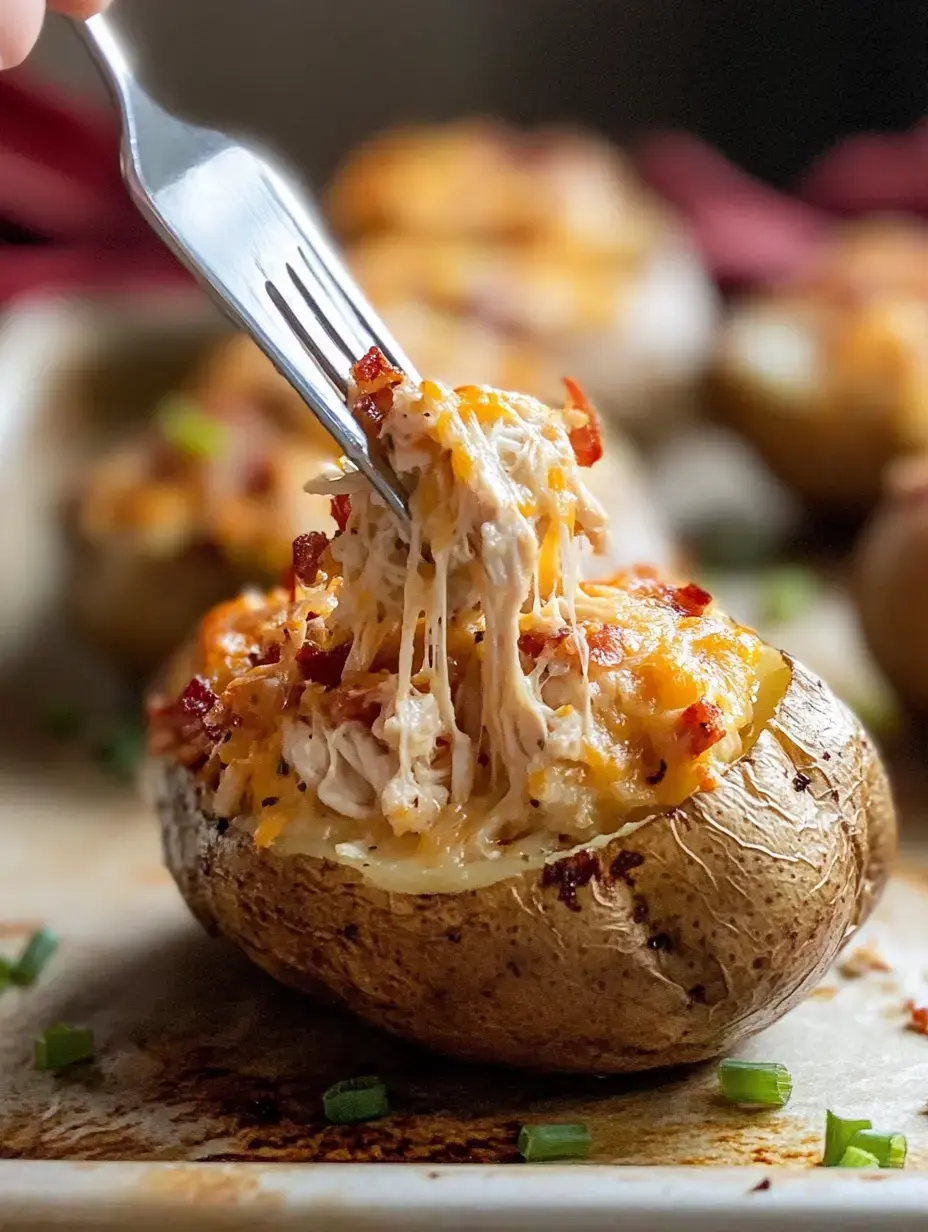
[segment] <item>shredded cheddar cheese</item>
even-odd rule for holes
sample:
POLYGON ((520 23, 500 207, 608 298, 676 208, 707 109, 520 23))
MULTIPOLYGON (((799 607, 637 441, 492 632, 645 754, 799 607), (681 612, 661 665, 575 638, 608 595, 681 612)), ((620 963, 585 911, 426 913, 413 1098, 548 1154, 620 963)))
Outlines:
POLYGON ((216 698, 202 724, 212 735, 212 749, 184 735, 215 790, 216 812, 254 815, 259 845, 302 838, 345 859, 435 862, 458 866, 586 841, 716 785, 725 766, 741 753, 762 681, 774 665, 760 639, 719 613, 699 586, 677 587, 644 570, 594 585, 580 581, 580 544, 604 544, 605 516, 583 482, 579 449, 598 457, 595 413, 572 396, 566 412, 554 411, 528 397, 475 387, 452 389, 429 380, 415 387, 372 352, 355 370, 354 404, 374 398, 380 415, 379 442, 410 492, 411 527, 408 534, 360 477, 346 471, 308 486, 340 494, 340 531, 329 544, 294 552, 293 590, 243 596, 205 619, 191 667, 202 681, 189 705, 181 698, 158 713, 186 717, 216 698))

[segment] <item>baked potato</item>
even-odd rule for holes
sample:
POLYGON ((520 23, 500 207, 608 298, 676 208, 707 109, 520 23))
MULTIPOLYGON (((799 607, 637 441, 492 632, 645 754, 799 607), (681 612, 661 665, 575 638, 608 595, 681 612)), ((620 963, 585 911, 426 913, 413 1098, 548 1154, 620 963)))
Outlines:
POLYGON ((642 433, 651 433, 690 405, 695 383, 708 361, 717 313, 715 291, 681 225, 655 200, 615 148, 593 136, 548 129, 530 133, 487 122, 468 121, 387 132, 352 154, 334 178, 329 191, 329 212, 359 281, 421 369, 435 373, 452 385, 468 381, 527 390, 545 402, 558 399, 562 374, 575 373, 607 415, 642 433))
POLYGON ((409 531, 349 472, 332 487, 340 532, 295 542, 292 589, 243 596, 213 611, 150 704, 151 793, 161 819, 166 860, 195 916, 286 983, 329 998, 393 1032, 460 1057, 554 1070, 631 1071, 706 1058, 775 1020, 808 991, 872 908, 886 877, 896 835, 892 803, 880 759, 856 720, 818 679, 719 612, 706 592, 641 568, 599 583, 579 581, 579 543, 602 544, 606 518, 582 477, 602 452, 595 411, 572 384, 564 411, 553 411, 525 396, 407 381, 373 351, 356 368, 352 404, 410 490, 409 531))
POLYGON ((190 633, 202 612, 248 583, 267 585, 277 580, 289 565, 291 541, 299 531, 328 523, 328 502, 302 494, 304 476, 338 455, 335 445, 269 361, 245 336, 233 336, 212 347, 181 390, 158 408, 151 422, 104 453, 83 474, 76 500, 71 601, 83 631, 123 667, 144 674, 160 664, 190 633))
POLYGON ((841 231, 816 263, 801 278, 762 293, 736 306, 722 331, 710 383, 710 403, 718 416, 743 434, 754 445, 776 474, 809 504, 856 516, 869 510, 878 498, 882 471, 890 460, 928 448, 928 234, 922 225, 898 221, 858 224, 841 231))
POLYGON ((854 591, 863 631, 873 656, 901 700, 913 712, 924 717, 928 712, 928 659, 924 652, 928 622, 928 455, 896 462, 885 475, 883 499, 875 510, 855 552, 854 591))

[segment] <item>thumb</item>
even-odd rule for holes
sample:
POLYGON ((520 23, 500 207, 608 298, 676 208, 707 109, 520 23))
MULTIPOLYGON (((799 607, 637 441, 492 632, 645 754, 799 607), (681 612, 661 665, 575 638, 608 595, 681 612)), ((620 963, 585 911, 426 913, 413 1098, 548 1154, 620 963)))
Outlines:
POLYGON ((28 55, 39 35, 45 8, 44 0, 6 0, 0 4, 0 68, 9 68, 19 64, 28 55))

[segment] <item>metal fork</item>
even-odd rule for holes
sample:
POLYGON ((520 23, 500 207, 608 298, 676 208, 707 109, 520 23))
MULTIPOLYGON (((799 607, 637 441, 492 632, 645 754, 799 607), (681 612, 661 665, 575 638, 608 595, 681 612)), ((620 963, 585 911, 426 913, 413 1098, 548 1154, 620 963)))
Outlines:
POLYGON ((222 133, 182 121, 159 106, 136 81, 131 62, 109 17, 97 16, 77 25, 107 81, 122 116, 122 171, 133 200, 150 223, 227 314, 253 338, 338 443, 345 455, 367 478, 401 520, 408 523, 407 494, 385 460, 370 449, 367 437, 346 406, 350 365, 376 344, 392 364, 417 381, 418 375, 365 298, 337 254, 313 206, 301 199, 266 159, 222 133))

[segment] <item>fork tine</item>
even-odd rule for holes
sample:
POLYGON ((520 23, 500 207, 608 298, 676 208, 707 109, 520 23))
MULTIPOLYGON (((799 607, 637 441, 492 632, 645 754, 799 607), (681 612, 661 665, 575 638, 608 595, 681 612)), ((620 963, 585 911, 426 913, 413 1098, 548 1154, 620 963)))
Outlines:
MULTIPOLYGON (((293 310, 285 297, 279 289, 271 280, 266 280, 265 288, 269 297, 292 331, 310 354, 313 360, 322 371, 340 398, 344 399, 347 392, 347 381, 343 363, 337 366, 333 364, 326 349, 319 345, 317 337, 306 328, 301 320, 293 310)), ((320 320, 314 316, 312 320, 318 325, 320 320)))
POLYGON ((329 298, 339 308, 342 318, 352 320, 361 336, 367 339, 365 351, 372 345, 378 345, 393 366, 404 372, 415 382, 420 379, 416 369, 377 316, 346 266, 317 223, 313 234, 306 237, 309 242, 305 250, 300 247, 300 255, 319 283, 327 289, 329 298))

